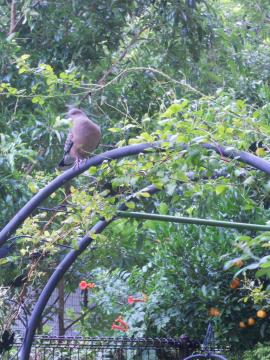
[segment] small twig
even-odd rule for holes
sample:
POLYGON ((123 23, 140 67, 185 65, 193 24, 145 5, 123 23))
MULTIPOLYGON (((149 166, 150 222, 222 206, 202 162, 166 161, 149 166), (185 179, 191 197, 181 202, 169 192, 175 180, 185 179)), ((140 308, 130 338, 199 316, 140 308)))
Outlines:
MULTIPOLYGON (((113 62, 109 69, 106 71, 105 72, 99 80, 97 84, 102 86, 107 78, 113 71, 114 67, 120 63, 125 57, 133 46, 139 39, 139 37, 147 28, 148 27, 143 27, 132 39, 130 42, 122 52, 117 60, 113 62)), ((91 93, 91 90, 86 93, 80 102, 80 103, 84 101, 91 93)))
POLYGON ((183 75, 184 79, 181 81, 176 80, 160 70, 150 67, 146 67, 140 66, 142 67, 135 67, 127 68, 122 71, 111 80, 104 85, 100 86, 98 86, 99 84, 96 85, 96 89, 92 91, 100 91, 102 90, 113 83, 121 77, 127 73, 131 72, 142 71, 147 71, 152 72, 161 76, 173 83, 186 87, 192 91, 203 97, 206 97, 206 95, 192 86, 186 82, 186 78, 184 73, 182 71, 181 74, 183 75))
MULTIPOLYGON (((44 232, 53 221, 57 215, 58 210, 54 210, 54 212, 50 219, 47 221, 42 230, 44 232)), ((66 205, 67 203, 67 199, 72 196, 71 195, 70 193, 66 196, 65 196, 64 200, 62 202, 59 206, 68 206, 66 205)))
POLYGON ((37 210, 46 211, 59 211, 61 212, 66 211, 66 207, 68 206, 65 205, 59 205, 52 208, 44 207, 37 207, 37 210))
POLYGON ((98 306, 96 305, 98 304, 92 304, 91 307, 90 307, 76 319, 67 326, 66 326, 64 330, 65 330, 65 334, 69 328, 70 329, 73 325, 74 325, 81 320, 91 311, 98 306))
POLYGON ((99 147, 107 148, 114 149, 117 147, 115 145, 103 144, 99 144, 99 147))

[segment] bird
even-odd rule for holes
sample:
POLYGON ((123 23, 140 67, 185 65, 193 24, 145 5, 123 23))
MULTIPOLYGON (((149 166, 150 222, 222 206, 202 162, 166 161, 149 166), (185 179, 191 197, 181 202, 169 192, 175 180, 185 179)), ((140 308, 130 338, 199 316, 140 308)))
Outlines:
POLYGON ((70 166, 74 163, 74 166, 79 166, 84 159, 88 158, 92 151, 96 149, 100 143, 101 135, 101 131, 99 126, 91 120, 88 117, 85 112, 77 108, 71 108, 68 112, 68 118, 72 121, 72 126, 68 134, 64 147, 64 154, 63 158, 59 163, 59 167, 70 166))
POLYGON ((15 333, 11 332, 7 330, 6 329, 2 335, 2 340, 0 342, 0 354, 1 354, 6 351, 9 351, 11 349, 14 342, 15 333))
POLYGON ((259 151, 261 150, 266 151, 268 150, 266 146, 264 145, 262 140, 258 141, 256 141, 250 144, 249 148, 247 149, 251 152, 256 155, 261 152, 259 151))

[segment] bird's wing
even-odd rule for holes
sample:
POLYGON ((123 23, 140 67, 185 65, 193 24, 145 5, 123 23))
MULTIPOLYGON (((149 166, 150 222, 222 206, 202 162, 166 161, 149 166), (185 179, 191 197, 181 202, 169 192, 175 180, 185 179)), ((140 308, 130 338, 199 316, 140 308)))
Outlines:
POLYGON ((58 166, 60 167, 69 166, 73 163, 74 159, 71 159, 73 158, 69 156, 70 151, 74 143, 73 140, 73 136, 71 131, 69 131, 67 138, 65 142, 64 149, 64 155, 63 159, 59 162, 58 166))
POLYGON ((69 153, 73 145, 73 140, 72 142, 73 137, 72 133, 70 132, 72 131, 70 131, 65 142, 64 149, 64 155, 70 154, 69 153))

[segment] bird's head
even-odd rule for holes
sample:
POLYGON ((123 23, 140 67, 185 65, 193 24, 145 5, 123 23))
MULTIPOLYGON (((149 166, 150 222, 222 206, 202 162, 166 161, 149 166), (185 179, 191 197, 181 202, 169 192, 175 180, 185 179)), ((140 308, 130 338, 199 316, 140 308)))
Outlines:
POLYGON ((85 116, 85 113, 81 110, 77 108, 72 108, 68 111, 67 115, 69 116, 67 117, 72 119, 78 116, 85 116))

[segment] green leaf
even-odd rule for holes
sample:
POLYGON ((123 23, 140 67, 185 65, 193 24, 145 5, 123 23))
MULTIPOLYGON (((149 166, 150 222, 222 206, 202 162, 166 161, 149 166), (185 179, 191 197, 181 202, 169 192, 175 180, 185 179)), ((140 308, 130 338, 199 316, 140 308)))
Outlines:
POLYGON ((0 261, 0 265, 3 265, 8 263, 10 261, 6 258, 1 258, 0 261))
POLYGON ((216 185, 215 191, 217 195, 220 195, 225 192, 228 188, 228 186, 226 185, 218 185, 217 187, 216 185))
POLYGON ((180 103, 175 103, 169 106, 169 107, 162 115, 161 113, 161 117, 171 118, 172 116, 173 115, 182 110, 186 107, 187 107, 189 103, 188 100, 185 100, 180 103))
POLYGON ((114 127, 112 128, 108 128, 107 130, 113 133, 117 133, 122 132, 122 128, 118 128, 114 127))
POLYGON ((160 202, 159 209, 159 213, 163 215, 169 214, 168 213, 168 205, 166 203, 162 202, 161 204, 160 202))

